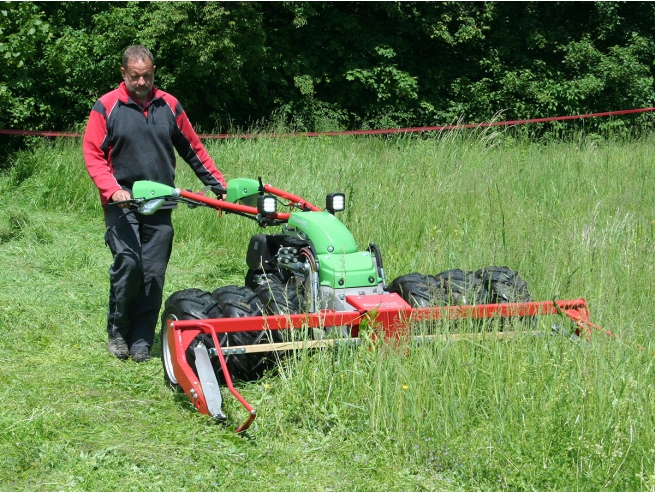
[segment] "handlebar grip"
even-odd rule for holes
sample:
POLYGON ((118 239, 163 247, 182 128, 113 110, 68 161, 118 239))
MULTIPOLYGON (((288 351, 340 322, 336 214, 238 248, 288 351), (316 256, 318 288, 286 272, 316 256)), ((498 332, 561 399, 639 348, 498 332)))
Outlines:
POLYGON ((227 193, 227 189, 219 185, 215 185, 217 186, 211 186, 210 189, 216 196, 220 196, 225 194, 227 193))
POLYGON ((116 205, 131 204, 135 204, 137 200, 131 199, 127 200, 119 201, 111 201, 106 205, 116 205))

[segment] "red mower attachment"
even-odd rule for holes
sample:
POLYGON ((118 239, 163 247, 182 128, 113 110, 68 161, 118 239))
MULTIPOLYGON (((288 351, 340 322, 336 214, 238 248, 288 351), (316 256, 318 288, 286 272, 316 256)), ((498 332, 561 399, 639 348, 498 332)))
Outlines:
MULTIPOLYGON (((600 329, 590 321, 587 304, 585 299, 531 302, 413 308, 395 292, 373 295, 348 295, 345 301, 355 309, 351 311, 324 310, 316 313, 276 315, 177 321, 169 319, 166 331, 167 339, 164 343, 171 359, 163 362, 169 364, 177 383, 188 396, 200 413, 211 415, 218 420, 226 420, 221 408, 222 399, 218 382, 208 358, 197 357, 195 361, 196 374, 187 360, 186 354, 192 342, 200 335, 210 335, 214 347, 207 352, 218 357, 225 383, 232 394, 249 413, 247 420, 235 431, 239 433, 247 430, 256 417, 256 411, 235 388, 224 356, 254 353, 321 348, 344 342, 357 343, 360 325, 364 323, 370 327, 374 327, 374 336, 389 339, 411 337, 411 323, 444 319, 481 319, 551 315, 567 316, 577 325, 576 334, 589 336, 591 328, 600 329), (293 329, 324 328, 330 326, 348 327, 350 332, 355 338, 324 339, 251 345, 223 347, 219 342, 222 334, 240 332, 267 332, 293 329)), ((517 333, 500 331, 463 334, 422 335, 421 339, 454 340, 495 338, 510 338, 517 333)), ((195 350, 201 355, 203 350, 195 350)))

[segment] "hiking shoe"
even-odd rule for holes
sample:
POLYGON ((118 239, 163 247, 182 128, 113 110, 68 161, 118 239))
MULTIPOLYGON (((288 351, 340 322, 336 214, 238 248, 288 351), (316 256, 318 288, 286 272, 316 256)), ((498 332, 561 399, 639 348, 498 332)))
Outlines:
POLYGON ((118 359, 124 360, 129 358, 129 353, 127 345, 123 338, 119 336, 115 336, 117 337, 110 338, 108 342, 107 350, 118 359))
POLYGON ((139 352, 131 354, 133 361, 137 363, 145 362, 149 361, 151 357, 150 357, 149 353, 145 352, 139 352))

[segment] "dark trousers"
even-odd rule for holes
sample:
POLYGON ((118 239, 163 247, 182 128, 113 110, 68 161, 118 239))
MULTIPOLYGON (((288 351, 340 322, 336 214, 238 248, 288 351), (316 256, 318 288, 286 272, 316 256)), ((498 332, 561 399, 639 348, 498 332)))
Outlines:
POLYGON ((110 268, 110 288, 107 327, 109 337, 121 336, 126 342, 131 353, 148 353, 153 341, 162 299, 165 274, 171 252, 173 239, 173 229, 171 219, 171 210, 161 210, 152 215, 145 215, 115 206, 108 206, 105 213, 106 231, 105 240, 113 255, 113 263, 110 268))

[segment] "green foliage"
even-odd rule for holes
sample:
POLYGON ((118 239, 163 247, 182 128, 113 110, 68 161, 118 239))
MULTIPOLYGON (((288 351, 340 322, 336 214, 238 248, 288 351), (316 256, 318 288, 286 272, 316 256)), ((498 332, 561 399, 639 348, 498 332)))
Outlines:
POLYGON ((206 126, 225 117, 225 108, 239 108, 238 112, 227 112, 227 117, 233 115, 241 121, 265 107, 268 93, 264 68, 266 64, 265 35, 262 29, 262 20, 256 4, 246 2, 232 3, 208 3, 202 5, 171 3, 152 4, 141 20, 142 28, 138 39, 154 50, 162 67, 159 76, 163 85, 179 97, 206 126))
POLYGON ((34 89, 34 79, 30 69, 35 60, 39 45, 43 43, 48 39, 50 32, 49 24, 44 21, 44 14, 31 2, 1 2, 0 7, 0 109, 0 128, 11 127, 20 127, 27 121, 30 114, 39 111, 37 100, 32 93, 34 89))
MULTIPOLYGON (((154 51, 158 85, 179 97, 193 122, 206 131, 256 128, 273 120, 301 131, 447 124, 461 119, 466 122, 487 121, 499 114, 508 119, 540 117, 646 107, 654 105, 655 7, 647 2, 228 2, 5 2, 0 9, 0 105, 0 126, 31 129, 81 129, 95 98, 119 84, 121 52, 130 44, 142 43, 154 51)), ((585 127, 598 131, 623 126, 625 130, 651 127, 650 117, 629 117, 588 120, 585 127)), ((558 125, 528 130, 535 135, 566 128, 558 125)))

